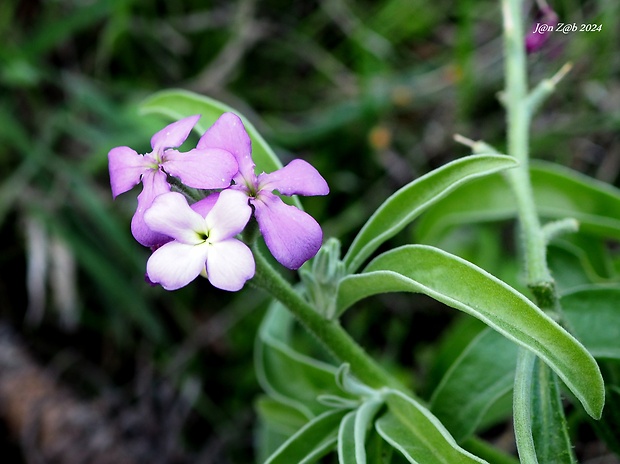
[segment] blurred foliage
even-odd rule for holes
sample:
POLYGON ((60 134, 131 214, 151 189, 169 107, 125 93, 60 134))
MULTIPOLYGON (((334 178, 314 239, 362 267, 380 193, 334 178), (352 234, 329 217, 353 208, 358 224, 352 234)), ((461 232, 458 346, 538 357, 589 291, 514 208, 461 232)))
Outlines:
MULTIPOLYGON (((189 411, 174 431, 178 445, 205 462, 247 462, 252 453, 253 399, 259 390, 252 368, 253 341, 267 302, 265 296, 250 289, 234 295, 216 291, 203 280, 172 294, 145 285, 143 278, 147 252, 134 242, 128 229, 136 198, 128 193, 112 203, 107 174, 107 150, 123 144, 145 153, 150 136, 167 121, 137 115, 137 104, 154 91, 176 86, 203 93, 240 109, 276 149, 284 162, 296 156, 311 160, 333 189, 330 197, 304 199, 304 206, 324 225, 325 235, 341 237, 345 246, 372 211, 397 187, 469 151, 451 140, 455 132, 502 147, 504 116, 495 94, 502 89, 500 15, 498 2, 398 0, 255 1, 5 0, 0 5, 0 316, 20 330, 38 356, 82 395, 97 398, 111 395, 128 408, 146 407, 162 386, 177 392, 160 406, 165 413, 186 403, 189 411)), ((602 23, 602 32, 554 34, 544 50, 529 57, 533 85, 571 60, 575 67, 536 118, 531 144, 533 156, 566 165, 610 183, 620 183, 620 53, 620 4, 612 0, 559 0, 551 2, 563 22, 602 23)), ((384 361, 427 392, 440 375, 433 360, 443 363, 450 350, 437 351, 437 341, 454 316, 423 297, 394 295, 365 301, 344 318, 353 335, 384 361)), ((497 243, 498 227, 482 226, 473 231, 481 240, 485 264, 506 267, 505 253, 515 251, 497 243)), ((465 254, 472 248, 469 228, 451 243, 465 254)), ((512 231, 512 224, 501 224, 503 242, 512 231)), ((409 241, 402 233, 390 245, 409 241)))

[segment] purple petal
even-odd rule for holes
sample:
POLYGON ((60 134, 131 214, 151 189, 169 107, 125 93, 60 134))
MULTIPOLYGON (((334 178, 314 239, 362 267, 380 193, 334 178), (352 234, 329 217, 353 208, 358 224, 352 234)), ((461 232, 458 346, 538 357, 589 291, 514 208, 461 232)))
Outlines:
POLYGON ((140 155, 134 150, 125 146, 114 148, 108 152, 110 183, 114 199, 119 195, 131 189, 140 182, 140 178, 149 168, 149 160, 140 155))
POLYGON ((194 246, 174 241, 165 244, 159 248, 152 254, 147 263, 147 271, 148 279, 152 282, 161 284, 166 290, 176 290, 186 285, 195 279, 204 270, 209 246, 205 244, 194 246))
POLYGON ((211 242, 218 242, 232 237, 241 232, 247 224, 252 214, 252 210, 249 204, 247 195, 240 191, 227 189, 219 193, 219 197, 213 208, 208 214, 205 219, 209 230, 209 238, 211 242))
POLYGON ((201 116, 199 115, 193 115, 170 124, 155 134, 151 139, 151 146, 154 152, 161 152, 168 148, 175 148, 182 145, 201 116))
POLYGON ((153 201, 151 207, 147 209, 144 215, 145 224, 153 231, 166 235, 184 244, 195 245, 204 242, 207 231, 205 219, 188 205, 186 198, 182 194, 175 192, 169 192, 158 196, 153 201))
POLYGON ((144 174, 142 180, 143 186, 143 190, 138 196, 138 207, 132 219, 131 226, 132 233, 135 239, 141 244, 148 247, 159 245, 168 241, 168 236, 153 231, 148 227, 144 221, 144 215, 146 210, 152 205, 153 201, 157 196, 170 191, 170 186, 166 180, 166 174, 159 170, 153 170, 144 174))
POLYGON ((211 210, 217 201, 219 197, 219 192, 217 193, 213 193, 205 198, 194 203, 190 207, 204 218, 211 210))
POLYGON ((254 174, 254 163, 251 156, 251 141, 240 118, 236 115, 232 113, 224 113, 216 121, 204 134, 200 139, 197 145, 197 149, 215 148, 222 149, 227 151, 234 155, 238 163, 239 171, 244 178, 251 179, 254 174))
POLYGON ((267 174, 263 173, 258 177, 259 189, 264 189, 268 191, 277 190, 284 195, 302 195, 306 196, 325 195, 329 193, 329 188, 326 181, 314 167, 305 161, 300 159, 295 159, 286 166, 274 172, 267 174))
POLYGON ((295 207, 285 204, 279 197, 267 192, 261 192, 260 196, 253 201, 256 217, 261 232, 268 248, 276 260, 289 269, 297 269, 306 261, 314 256, 318 251, 322 242, 322 231, 320 226, 311 216, 295 207))
POLYGON ((238 171, 238 166, 236 160, 229 152, 219 149, 194 149, 186 153, 181 153, 175 150, 170 150, 165 153, 163 167, 165 171, 171 175, 179 178, 183 184, 193 188, 208 189, 212 189, 225 188, 229 186, 233 177, 238 171))
POLYGON ((212 285, 223 290, 234 291, 240 290, 247 280, 251 279, 254 275, 255 267, 253 256, 249 248, 243 243, 235 239, 229 239, 214 244, 210 246, 206 265, 208 278, 212 285))

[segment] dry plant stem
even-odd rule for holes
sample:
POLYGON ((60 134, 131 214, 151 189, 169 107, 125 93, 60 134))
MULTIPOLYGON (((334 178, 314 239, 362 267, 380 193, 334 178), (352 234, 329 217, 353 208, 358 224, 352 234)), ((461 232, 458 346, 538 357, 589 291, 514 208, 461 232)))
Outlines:
POLYGON ((515 196, 519 215, 528 286, 534 295, 537 304, 544 309, 555 309, 557 300, 554 282, 547 266, 545 237, 537 214, 529 172, 529 154, 528 150, 529 140, 530 113, 528 107, 528 96, 524 39, 522 27, 522 2, 518 0, 502 0, 502 9, 504 24, 506 91, 508 154, 516 158, 520 164, 517 168, 510 170, 508 174, 515 196))
POLYGON ((359 380, 373 388, 391 387, 410 394, 402 384, 387 372, 366 353, 361 346, 355 342, 337 320, 330 320, 325 318, 318 312, 269 264, 258 248, 254 245, 253 250, 256 262, 256 272, 252 282, 258 287, 266 291, 288 308, 305 327, 311 333, 318 339, 339 362, 348 363, 352 372, 359 380))

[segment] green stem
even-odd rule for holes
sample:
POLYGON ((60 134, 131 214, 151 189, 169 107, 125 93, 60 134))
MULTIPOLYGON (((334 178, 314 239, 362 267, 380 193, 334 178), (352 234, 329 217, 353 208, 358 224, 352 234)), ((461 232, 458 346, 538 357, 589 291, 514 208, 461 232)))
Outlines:
POLYGON ((529 128, 531 120, 529 111, 524 38, 522 27, 522 2, 518 0, 502 0, 502 9, 504 25, 506 92, 508 154, 515 157, 521 164, 508 173, 515 196, 519 215, 524 248, 527 283, 540 307, 552 310, 556 305, 555 285, 547 266, 546 255, 546 243, 537 212, 529 172, 529 128))
POLYGON ((311 333, 319 340, 338 361, 348 363, 353 374, 362 382, 373 388, 390 387, 409 393, 405 387, 378 364, 358 345, 342 327, 338 321, 326 319, 321 315, 272 267, 259 250, 257 246, 253 246, 253 251, 256 263, 256 271, 252 283, 266 291, 287 307, 307 329, 311 333))
MULTIPOLYGON (((536 208, 529 171, 529 130, 534 107, 539 102, 528 95, 526 55, 523 31, 522 0, 502 0, 502 11, 504 24, 507 128, 508 152, 520 162, 519 166, 508 173, 515 196, 520 222, 527 282, 539 307, 546 310, 560 311, 555 285, 546 262, 547 242, 548 235, 541 226, 536 208)), ((532 352, 520 349, 515 378, 513 401, 514 428, 519 457, 524 464, 537 464, 539 455, 546 462, 574 462, 567 434, 566 423, 559 393, 548 367, 540 363, 532 352), (559 455, 563 459, 555 460, 559 455), (543 426, 552 423, 551 427, 543 426)))

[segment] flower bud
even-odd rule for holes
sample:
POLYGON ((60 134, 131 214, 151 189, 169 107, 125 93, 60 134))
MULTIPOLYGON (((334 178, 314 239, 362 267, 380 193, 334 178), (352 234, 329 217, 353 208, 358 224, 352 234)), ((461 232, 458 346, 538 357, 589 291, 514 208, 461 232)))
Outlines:
POLYGON ((558 16, 550 6, 546 5, 540 9, 541 11, 538 20, 532 27, 525 39, 525 44, 527 54, 533 53, 541 49, 547 41, 557 25, 559 20, 558 16))

